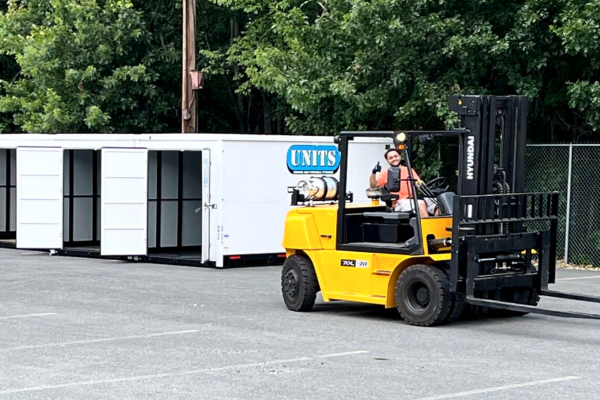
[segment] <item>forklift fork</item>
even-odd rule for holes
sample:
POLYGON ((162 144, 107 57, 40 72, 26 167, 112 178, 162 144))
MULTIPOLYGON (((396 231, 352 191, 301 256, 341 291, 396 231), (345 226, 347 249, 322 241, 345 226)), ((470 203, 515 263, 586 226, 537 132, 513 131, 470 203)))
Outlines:
POLYGON ((488 293, 507 289, 513 293, 519 290, 537 291, 538 295, 587 302, 600 303, 600 297, 560 292, 548 289, 548 284, 555 282, 556 254, 555 250, 557 224, 558 196, 556 192, 544 193, 456 196, 454 204, 453 251, 450 274, 451 291, 459 292, 464 278, 464 291, 466 303, 471 305, 527 313, 532 313, 569 318, 600 320, 600 314, 593 314, 570 311, 561 311, 542 308, 529 304, 523 304, 495 299, 476 297, 475 293, 488 293), (527 232, 522 225, 526 222, 546 223, 547 229, 527 232), (537 269, 532 263, 532 254, 535 249, 539 257, 537 269), (509 265, 505 273, 498 273, 497 265, 509 265))
MULTIPOLYGON (((534 313, 560 317, 569 318, 585 319, 600 320, 600 315, 569 311, 562 311, 546 309, 535 306, 508 302, 488 299, 482 299, 467 295, 466 299, 466 303, 471 305, 528 313, 534 313)), ((594 302, 600 303, 600 297, 590 296, 582 296, 565 293, 548 291, 541 291, 545 295, 556 297, 567 298, 575 300, 594 302)))

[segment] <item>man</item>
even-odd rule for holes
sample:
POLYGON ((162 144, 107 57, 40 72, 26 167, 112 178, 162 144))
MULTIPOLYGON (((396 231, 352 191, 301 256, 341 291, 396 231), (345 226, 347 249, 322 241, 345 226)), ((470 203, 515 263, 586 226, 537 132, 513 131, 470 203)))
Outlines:
MULTIPOLYGON (((398 195, 400 198, 392 203, 395 211, 404 212, 414 211, 414 202, 412 192, 412 186, 409 180, 410 178, 408 168, 400 165, 401 161, 401 151, 395 148, 391 148, 386 151, 384 156, 391 167, 399 167, 400 171, 400 192, 390 192, 390 194, 398 195)), ((388 168, 382 171, 379 162, 373 170, 369 180, 371 188, 384 187, 388 181, 388 168)), ((427 201, 422 200, 418 200, 420 217, 428 217, 430 213, 433 214, 437 213, 436 206, 431 200, 427 201)), ((416 185, 420 186, 423 182, 413 168, 412 173, 412 178, 416 180, 416 185)))

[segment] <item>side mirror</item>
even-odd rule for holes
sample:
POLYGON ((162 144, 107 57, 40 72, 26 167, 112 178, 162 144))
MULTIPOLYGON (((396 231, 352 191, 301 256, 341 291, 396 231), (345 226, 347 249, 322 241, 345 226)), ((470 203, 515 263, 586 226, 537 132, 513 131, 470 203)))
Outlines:
POLYGON ((334 144, 336 144, 339 151, 343 150, 342 149, 342 139, 340 135, 336 135, 334 138, 334 144))

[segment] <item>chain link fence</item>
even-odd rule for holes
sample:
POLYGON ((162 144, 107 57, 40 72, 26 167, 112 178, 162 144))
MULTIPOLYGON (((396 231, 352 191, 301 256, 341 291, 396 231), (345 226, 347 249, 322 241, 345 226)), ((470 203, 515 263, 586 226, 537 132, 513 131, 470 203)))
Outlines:
POLYGON ((569 263, 600 266, 600 199, 597 194, 600 190, 600 181, 596 178, 600 170, 600 144, 561 144, 539 145, 527 145, 526 154, 526 167, 525 191, 559 191, 559 214, 557 248, 557 256, 569 263))

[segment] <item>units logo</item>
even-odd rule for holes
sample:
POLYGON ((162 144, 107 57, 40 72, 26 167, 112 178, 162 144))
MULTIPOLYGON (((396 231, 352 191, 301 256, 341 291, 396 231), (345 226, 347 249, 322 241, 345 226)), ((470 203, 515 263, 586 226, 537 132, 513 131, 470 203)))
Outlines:
POLYGON ((326 145, 322 146, 314 145, 293 145, 288 149, 287 156, 287 166, 290 172, 296 174, 307 174, 320 173, 325 174, 330 173, 334 173, 338 170, 340 163, 340 153, 337 147, 333 145, 326 145))

